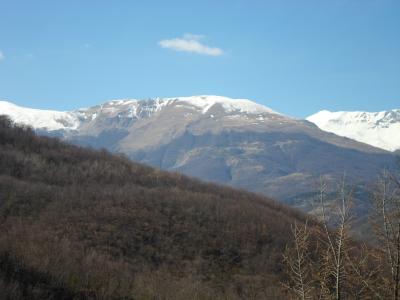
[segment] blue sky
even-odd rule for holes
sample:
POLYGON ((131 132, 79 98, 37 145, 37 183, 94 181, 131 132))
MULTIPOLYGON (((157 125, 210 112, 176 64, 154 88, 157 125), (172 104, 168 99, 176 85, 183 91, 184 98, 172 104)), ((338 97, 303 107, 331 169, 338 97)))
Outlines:
POLYGON ((98 104, 109 99, 130 98, 166 97, 211 94, 251 99, 291 116, 304 117, 321 109, 338 110, 362 110, 375 111, 400 107, 400 0, 316 0, 270 1, 266 0, 154 1, 106 1, 96 0, 40 1, 0 0, 0 98, 25 106, 66 110, 98 104))

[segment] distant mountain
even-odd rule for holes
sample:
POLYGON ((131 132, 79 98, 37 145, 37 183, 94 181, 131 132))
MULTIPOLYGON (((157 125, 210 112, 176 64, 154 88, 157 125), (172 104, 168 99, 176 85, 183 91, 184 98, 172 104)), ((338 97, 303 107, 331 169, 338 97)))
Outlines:
POLYGON ((55 139, 34 136, 31 131, 14 126, 0 116, 0 299, 179 299, 286 299, 280 282, 285 280, 282 254, 286 246, 291 244, 291 224, 304 224, 305 215, 271 199, 243 191, 201 182, 176 173, 168 173, 130 161, 120 156, 66 144, 55 139))
POLYGON ((212 96, 200 96, 196 97, 162 98, 143 100, 130 99, 122 100, 113 100, 100 105, 89 108, 84 108, 69 112, 36 109, 21 107, 6 101, 0 101, 0 113, 7 115, 15 122, 31 126, 35 129, 41 129, 49 131, 63 130, 68 131, 77 129, 99 117, 117 117, 120 119, 125 119, 136 120, 150 117, 154 114, 166 107, 184 107, 193 109, 204 114, 208 112, 210 108, 216 105, 220 105, 226 113, 239 112, 239 113, 260 114, 268 113, 273 114, 279 114, 268 108, 246 99, 231 99, 226 97, 212 96))
POLYGON ((44 110, 21 107, 9 102, 5 101, 0 101, 0 115, 6 115, 10 117, 13 121, 19 124, 29 125, 35 129, 41 129, 50 131, 61 130, 70 130, 77 129, 80 123, 79 114, 75 112, 64 112, 48 110, 44 110))
MULTIPOLYGON (((320 176, 324 175, 334 182, 346 172, 349 181, 356 185, 362 185, 374 179, 380 170, 393 164, 394 156, 387 151, 324 131, 308 121, 296 119, 280 114, 266 107, 246 99, 233 99, 217 96, 195 96, 193 97, 161 98, 142 100, 116 100, 107 102, 101 105, 69 112, 40 111, 27 109, 13 109, 14 115, 8 114, 16 121, 31 125, 40 133, 59 137, 77 144, 123 153, 137 161, 146 163, 162 169, 180 172, 206 180, 238 187, 276 197, 309 211, 314 208, 310 201, 315 193, 320 176)), ((8 112, 1 107, 10 107, 9 103, 2 102, 0 106, 1 112, 8 112)))
POLYGON ((393 110, 377 112, 332 112, 325 110, 319 112, 307 118, 307 120, 317 125, 320 129, 337 134, 337 135, 346 137, 390 151, 400 150, 400 109, 393 109, 393 110))

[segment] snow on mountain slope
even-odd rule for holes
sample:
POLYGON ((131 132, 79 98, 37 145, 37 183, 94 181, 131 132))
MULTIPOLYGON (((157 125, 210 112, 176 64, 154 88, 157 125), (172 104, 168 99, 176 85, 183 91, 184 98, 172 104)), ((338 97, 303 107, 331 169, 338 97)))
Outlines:
POLYGON ((307 120, 317 125, 320 129, 337 134, 337 135, 346 137, 390 151, 394 151, 400 149, 400 109, 394 109, 389 111, 373 112, 363 112, 359 111, 351 112, 332 112, 324 110, 308 117, 307 120))
POLYGON ((100 116, 107 117, 117 116, 119 118, 139 119, 148 117, 168 106, 182 106, 195 109, 198 113, 205 114, 215 105, 221 105, 226 113, 251 114, 262 114, 266 113, 273 114, 279 114, 269 108, 246 99, 232 99, 227 97, 217 96, 190 96, 192 97, 159 98, 144 100, 130 99, 112 100, 100 105, 68 112, 34 109, 21 107, 6 101, 0 101, 0 114, 8 115, 14 122, 31 126, 35 129, 43 129, 48 131, 61 130, 74 130, 79 128, 83 123, 92 121, 100 116))
POLYGON ((247 113, 252 114, 267 113, 271 113, 278 114, 278 113, 267 107, 247 99, 232 99, 227 97, 219 96, 194 96, 190 97, 166 98, 165 100, 171 103, 171 101, 175 101, 179 103, 185 103, 199 108, 204 114, 212 107, 216 104, 220 104, 224 109, 227 113, 236 112, 247 113))
POLYGON ((22 124, 31 126, 35 129, 43 129, 51 131, 56 130, 66 130, 77 129, 79 125, 79 121, 78 114, 71 112, 65 112, 49 110, 44 110, 21 107, 6 101, 0 101, 0 115, 8 115, 14 122, 22 124))
POLYGON ((201 113, 206 113, 215 105, 221 105, 226 113, 236 113, 259 114, 267 113, 272 114, 278 114, 278 113, 267 107, 247 99, 234 99, 221 96, 202 95, 200 96, 180 97, 168 98, 159 98, 144 100, 131 99, 113 100, 106 102, 100 106, 100 110, 104 112, 107 111, 112 113, 116 111, 130 109, 132 117, 140 117, 140 112, 146 112, 145 115, 149 116, 161 110, 167 106, 172 106, 172 105, 190 108, 194 108, 201 113))

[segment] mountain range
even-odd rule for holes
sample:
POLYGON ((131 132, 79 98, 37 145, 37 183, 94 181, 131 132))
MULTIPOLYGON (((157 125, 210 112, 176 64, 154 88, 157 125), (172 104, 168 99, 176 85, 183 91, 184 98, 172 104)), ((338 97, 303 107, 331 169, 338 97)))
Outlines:
POLYGON ((398 112, 377 114, 374 118, 369 117, 354 119, 353 113, 340 114, 321 112, 305 120, 293 118, 279 113, 269 108, 246 99, 234 99, 218 96, 194 96, 192 97, 160 98, 141 100, 130 99, 110 101, 100 105, 68 112, 48 111, 23 108, 7 102, 0 102, 0 114, 8 115, 16 122, 32 126, 38 133, 58 137, 73 143, 125 154, 130 158, 162 169, 179 172, 206 180, 242 188, 275 197, 309 211, 314 209, 312 201, 318 186, 319 179, 322 175, 333 185, 344 173, 353 186, 362 186, 376 179, 377 175, 383 168, 394 165, 395 156, 385 149, 396 150, 394 133, 399 125, 398 112), (376 143, 377 138, 389 140, 394 143, 376 143), (353 132, 352 122, 361 125, 353 132), (368 145, 366 136, 372 138, 368 145), (373 127, 375 134, 369 134, 373 127), (374 121, 375 127, 368 123, 374 121))

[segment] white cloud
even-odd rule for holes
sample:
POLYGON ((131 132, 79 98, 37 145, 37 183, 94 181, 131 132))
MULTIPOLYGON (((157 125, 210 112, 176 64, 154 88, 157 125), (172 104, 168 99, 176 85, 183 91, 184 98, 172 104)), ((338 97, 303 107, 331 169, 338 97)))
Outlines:
POLYGON ((219 56, 223 54, 223 50, 219 48, 215 47, 211 47, 204 44, 199 41, 205 38, 202 35, 186 34, 181 38, 177 38, 161 40, 159 44, 162 48, 171 49, 177 51, 188 52, 205 55, 214 56, 219 56))
POLYGON ((5 57, 2 51, 0 49, 0 60, 3 60, 5 57))

